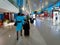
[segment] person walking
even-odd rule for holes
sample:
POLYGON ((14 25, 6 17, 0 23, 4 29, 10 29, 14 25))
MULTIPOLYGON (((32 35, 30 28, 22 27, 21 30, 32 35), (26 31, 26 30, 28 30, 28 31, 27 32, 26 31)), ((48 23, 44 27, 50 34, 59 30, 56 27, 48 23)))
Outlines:
POLYGON ((28 30, 30 30, 30 26, 29 21, 30 20, 26 19, 25 24, 23 26, 24 32, 24 36, 29 36, 30 35, 30 31, 28 30))
POLYGON ((18 15, 15 20, 16 25, 15 23, 16 27, 17 39, 17 41, 19 37, 18 34, 19 30, 20 32, 21 37, 22 35, 22 29, 24 22, 24 18, 21 13, 18 13, 18 15))

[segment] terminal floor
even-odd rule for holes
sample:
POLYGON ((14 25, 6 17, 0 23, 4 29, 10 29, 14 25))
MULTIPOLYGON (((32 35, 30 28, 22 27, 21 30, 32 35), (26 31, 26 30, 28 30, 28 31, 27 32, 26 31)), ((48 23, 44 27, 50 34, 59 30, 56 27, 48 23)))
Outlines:
MULTIPOLYGON (((21 36, 19 34, 19 40, 16 40, 16 34, 15 27, 11 28, 7 27, 3 28, 0 28, 0 45, 60 45, 60 29, 57 27, 60 27, 59 25, 57 26, 53 26, 52 22, 53 21, 48 18, 45 19, 37 18, 36 19, 34 22, 34 24, 30 24, 30 29, 31 27, 30 32, 30 36, 28 37, 23 36, 25 35, 21 36)), ((24 35, 24 31, 23 29, 23 33, 24 35)))

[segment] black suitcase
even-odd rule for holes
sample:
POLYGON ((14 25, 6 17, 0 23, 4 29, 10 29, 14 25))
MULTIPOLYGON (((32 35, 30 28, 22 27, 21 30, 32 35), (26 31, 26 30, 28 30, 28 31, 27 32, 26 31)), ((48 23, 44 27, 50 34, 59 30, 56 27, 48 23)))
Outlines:
POLYGON ((29 30, 24 30, 24 34, 25 36, 29 36, 30 33, 29 30))

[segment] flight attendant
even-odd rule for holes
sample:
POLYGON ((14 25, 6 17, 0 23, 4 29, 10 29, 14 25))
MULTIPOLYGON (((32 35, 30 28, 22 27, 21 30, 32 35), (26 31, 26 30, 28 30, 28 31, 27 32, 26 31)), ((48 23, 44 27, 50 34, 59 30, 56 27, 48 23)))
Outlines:
POLYGON ((24 22, 24 18, 21 13, 18 13, 18 15, 15 20, 16 24, 16 28, 17 36, 17 41, 18 39, 18 33, 20 30, 20 34, 22 37, 22 29, 24 22))

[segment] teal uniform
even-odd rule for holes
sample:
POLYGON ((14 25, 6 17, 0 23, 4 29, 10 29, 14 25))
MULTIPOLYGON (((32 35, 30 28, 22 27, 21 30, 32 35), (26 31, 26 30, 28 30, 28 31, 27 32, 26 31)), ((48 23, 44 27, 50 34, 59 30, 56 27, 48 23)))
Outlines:
POLYGON ((16 31, 21 31, 24 23, 24 16, 17 16, 16 19, 17 24, 16 27, 16 31), (18 22, 19 21, 21 22, 18 22))

